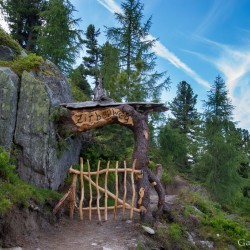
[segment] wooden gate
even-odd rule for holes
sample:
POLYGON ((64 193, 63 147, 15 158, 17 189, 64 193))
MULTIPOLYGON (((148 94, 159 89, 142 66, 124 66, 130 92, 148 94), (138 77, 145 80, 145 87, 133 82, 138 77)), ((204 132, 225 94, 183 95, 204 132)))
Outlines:
MULTIPOLYGON (((108 211, 113 209, 113 217, 116 218, 117 212, 118 209, 122 209, 122 215, 124 219, 126 209, 129 210, 129 218, 132 219, 134 212, 140 212, 140 209, 135 207, 135 201, 136 195, 134 179, 136 175, 141 176, 141 170, 135 170, 136 160, 133 163, 132 168, 127 168, 125 160, 124 163, 124 168, 118 168, 119 164, 117 160, 114 168, 110 168, 110 162, 108 162, 105 169, 100 169, 100 161, 98 161, 97 170, 93 172, 90 171, 91 167, 89 162, 87 159, 87 171, 84 171, 83 159, 80 157, 80 171, 72 168, 72 166, 69 170, 70 174, 72 174, 72 183, 70 188, 68 192, 62 198, 52 212, 56 213, 61 206, 68 197, 70 197, 70 217, 73 218, 74 211, 76 204, 76 199, 77 185, 78 175, 80 178, 80 199, 78 208, 79 212, 80 219, 83 221, 84 211, 87 211, 89 220, 92 220, 92 211, 97 211, 98 219, 100 222, 102 218, 101 212, 103 212, 105 222, 108 218, 108 211), (108 189, 108 183, 109 173, 114 173, 115 181, 115 193, 110 192, 108 189), (130 202, 127 202, 127 182, 129 175, 132 189, 132 196, 130 202), (121 178, 118 173, 123 173, 123 197, 119 199, 119 185, 118 179, 121 178), (83 203, 86 195, 86 186, 88 187, 89 195, 88 194, 89 199, 88 206, 84 207, 83 203), (96 191, 96 203, 97 204, 93 205, 93 189, 97 190, 96 191), (112 198, 114 201, 114 206, 108 206, 108 198, 112 198), (101 206, 100 203, 101 193, 105 194, 104 195, 104 205, 101 206), (99 180, 101 175, 104 175, 104 183, 101 184, 99 180)), ((142 196, 140 191, 140 196, 142 196)))

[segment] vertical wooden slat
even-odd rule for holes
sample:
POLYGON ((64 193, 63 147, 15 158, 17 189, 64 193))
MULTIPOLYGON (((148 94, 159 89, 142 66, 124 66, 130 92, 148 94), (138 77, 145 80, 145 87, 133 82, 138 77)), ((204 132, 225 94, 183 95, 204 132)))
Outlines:
POLYGON ((106 170, 105 179, 105 209, 104 211, 105 221, 107 221, 107 209, 108 211, 107 206, 108 198, 107 187, 108 177, 109 169, 110 161, 108 161, 106 170))
MULTIPOLYGON (((98 220, 101 221, 100 206, 100 192, 98 188, 97 187, 97 206, 98 220)), ((98 187, 99 185, 99 177, 100 165, 100 161, 99 159, 97 168, 96 181, 96 186, 98 187)))
POLYGON ((77 174, 73 174, 72 181, 72 186, 71 184, 72 189, 71 194, 70 211, 70 218, 73 219, 74 212, 75 202, 76 196, 75 198, 76 186, 77 178, 77 174))
POLYGON ((118 186, 118 161, 116 161, 115 176, 116 193, 115 199, 114 210, 114 220, 116 217, 117 211, 118 195, 119 191, 118 186))
POLYGON ((126 161, 124 161, 124 190, 123 201, 122 212, 123 218, 124 220, 125 212, 125 205, 126 201, 127 189, 127 172, 126 161))
POLYGON ((135 192, 134 177, 134 173, 136 162, 136 158, 133 163, 131 175, 131 179, 132 191, 132 197, 131 204, 130 215, 130 219, 134 218, 133 217, 134 199, 135 201, 135 192))
POLYGON ((83 174, 83 159, 81 156, 80 161, 80 177, 81 191, 81 195, 79 207, 80 220, 83 220, 83 211, 82 209, 84 197, 84 189, 83 174))
MULTIPOLYGON (((92 185, 90 181, 89 182, 89 191, 90 195, 89 206, 89 218, 90 222, 92 218, 92 201, 93 197, 92 192, 92 185)), ((88 168, 88 174, 89 180, 91 180, 90 169, 90 165, 89 160, 87 160, 88 168)))

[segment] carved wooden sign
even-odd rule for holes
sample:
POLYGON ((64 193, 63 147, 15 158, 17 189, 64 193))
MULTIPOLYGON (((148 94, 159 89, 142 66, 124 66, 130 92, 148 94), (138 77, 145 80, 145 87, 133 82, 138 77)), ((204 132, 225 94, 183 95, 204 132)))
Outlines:
POLYGON ((89 129, 99 127, 108 124, 115 123, 115 121, 119 121, 117 122, 120 123, 133 126, 133 120, 131 116, 126 112, 119 110, 121 109, 115 108, 113 108, 109 107, 111 108, 106 108, 91 110, 85 109, 75 110, 71 111, 71 116, 72 120, 77 127, 78 132, 79 131, 85 131, 89 129))

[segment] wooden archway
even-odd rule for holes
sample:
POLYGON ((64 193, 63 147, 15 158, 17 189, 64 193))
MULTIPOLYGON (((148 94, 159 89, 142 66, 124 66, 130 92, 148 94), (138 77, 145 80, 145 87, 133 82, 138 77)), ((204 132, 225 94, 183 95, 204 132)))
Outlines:
POLYGON ((133 154, 133 160, 136 160, 136 170, 142 170, 142 174, 136 181, 136 188, 138 196, 137 201, 137 208, 139 208, 141 212, 141 218, 152 217, 149 213, 150 195, 150 185, 153 184, 158 196, 158 213, 162 212, 165 196, 165 192, 159 180, 148 168, 149 162, 148 154, 149 142, 149 130, 147 122, 148 118, 147 114, 150 112, 162 112, 168 110, 162 103, 124 103, 93 101, 87 102, 62 104, 68 111, 68 123, 69 121, 71 131, 78 133, 84 132, 91 129, 111 124, 119 124, 128 128, 133 132, 135 142, 133 154), (143 197, 139 195, 143 192, 143 197))

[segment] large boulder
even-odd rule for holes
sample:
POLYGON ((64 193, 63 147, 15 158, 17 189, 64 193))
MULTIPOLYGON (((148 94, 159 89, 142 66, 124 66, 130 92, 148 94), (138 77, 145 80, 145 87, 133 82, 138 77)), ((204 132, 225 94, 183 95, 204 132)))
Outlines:
POLYGON ((72 101, 68 80, 63 75, 52 63, 47 62, 42 65, 41 70, 38 74, 34 73, 29 73, 24 71, 22 75, 17 118, 15 134, 15 143, 17 151, 18 171, 22 178, 38 186, 56 189, 62 184, 66 176, 67 171, 71 164, 76 163, 78 160, 81 144, 80 139, 68 137, 65 141, 67 148, 59 154, 58 149, 59 139, 62 140, 58 135, 55 123, 53 122, 51 114, 55 107, 58 107, 60 103, 68 102, 72 101))
POLYGON ((3 61, 10 61, 14 59, 17 54, 16 53, 15 51, 10 48, 6 46, 2 45, 0 45, 0 60, 3 61))
POLYGON ((16 121, 17 106, 18 94, 19 79, 17 75, 10 69, 6 67, 0 67, 0 145, 4 146, 6 150, 10 150, 12 144, 16 121))

